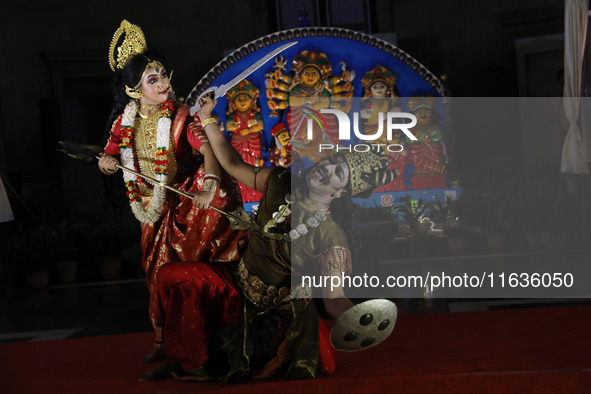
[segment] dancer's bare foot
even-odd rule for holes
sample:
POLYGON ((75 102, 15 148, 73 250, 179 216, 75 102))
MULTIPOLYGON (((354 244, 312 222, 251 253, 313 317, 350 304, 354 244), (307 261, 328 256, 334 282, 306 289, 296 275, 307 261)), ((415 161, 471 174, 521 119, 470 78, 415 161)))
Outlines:
POLYGON ((158 347, 154 347, 154 348, 150 354, 141 360, 141 363, 145 364, 149 364, 155 362, 165 359, 165 355, 164 351, 160 348, 158 347))
POLYGON ((172 372, 171 374, 168 363, 163 363, 157 367, 141 375, 138 381, 143 382, 164 379, 172 376, 172 372))

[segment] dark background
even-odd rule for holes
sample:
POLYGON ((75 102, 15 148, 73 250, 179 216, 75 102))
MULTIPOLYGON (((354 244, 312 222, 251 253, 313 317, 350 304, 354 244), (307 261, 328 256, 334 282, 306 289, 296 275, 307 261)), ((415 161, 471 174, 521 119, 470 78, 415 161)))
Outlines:
MULTIPOLYGON (((398 45, 444 81, 452 97, 557 96, 562 90, 560 74, 563 58, 564 4, 562 0, 498 0, 484 1, 462 0, 302 0, 140 1, 113 1, 87 2, 68 0, 6 2, 2 7, 0 81, 0 169, 10 196, 17 220, 32 220, 32 213, 42 220, 48 217, 68 218, 72 216, 101 217, 103 207, 103 183, 95 164, 76 162, 55 151, 57 140, 64 139, 101 145, 110 108, 111 73, 107 54, 112 35, 124 18, 142 27, 149 46, 162 51, 174 69, 173 84, 178 96, 184 97, 206 72, 230 51, 252 40, 278 30, 298 26, 298 9, 301 3, 307 6, 312 26, 337 26, 374 34, 394 33, 398 45)), ((462 172, 499 163, 517 173, 524 171, 523 152, 527 139, 516 137, 499 128, 493 133, 483 133, 473 130, 464 135, 453 135, 456 171, 452 178, 461 182, 462 172)), ((552 172, 559 172, 561 136, 550 136, 558 139, 552 152, 539 152, 552 172)))

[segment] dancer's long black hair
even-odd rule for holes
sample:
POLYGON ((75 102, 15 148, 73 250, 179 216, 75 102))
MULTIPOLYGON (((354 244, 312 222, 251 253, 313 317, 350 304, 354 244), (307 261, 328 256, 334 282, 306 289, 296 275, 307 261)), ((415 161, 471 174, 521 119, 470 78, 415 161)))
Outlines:
POLYGON ((132 88, 138 84, 147 65, 151 61, 158 61, 169 71, 164 58, 158 51, 153 50, 149 50, 144 53, 136 55, 130 59, 122 69, 117 69, 115 73, 112 86, 113 102, 111 111, 106 125, 105 142, 109 137, 109 133, 116 118, 123 113, 126 106, 132 99, 126 93, 125 87, 128 86, 132 88))

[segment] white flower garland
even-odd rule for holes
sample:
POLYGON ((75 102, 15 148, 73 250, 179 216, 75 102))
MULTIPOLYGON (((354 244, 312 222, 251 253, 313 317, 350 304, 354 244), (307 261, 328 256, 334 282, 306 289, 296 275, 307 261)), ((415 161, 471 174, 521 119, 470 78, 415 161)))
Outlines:
MULTIPOLYGON (((136 175, 129 172, 123 171, 123 177, 127 187, 131 207, 135 216, 141 223, 150 224, 154 223, 160 218, 166 198, 166 188, 157 184, 154 185, 154 194, 149 208, 147 211, 138 195, 138 180, 136 175)), ((122 162, 125 167, 131 168, 135 168, 135 157, 132 143, 135 119, 138 109, 138 103, 133 99, 126 107, 122 116, 121 129, 125 127, 131 130, 128 141, 123 140, 120 146, 120 153, 122 162)), ((162 152, 162 156, 167 158, 170 140, 171 119, 169 113, 165 114, 161 113, 158 120, 157 127, 157 152, 162 152)), ((156 172, 155 177, 159 182, 166 183, 168 176, 168 163, 167 160, 162 172, 156 172)))

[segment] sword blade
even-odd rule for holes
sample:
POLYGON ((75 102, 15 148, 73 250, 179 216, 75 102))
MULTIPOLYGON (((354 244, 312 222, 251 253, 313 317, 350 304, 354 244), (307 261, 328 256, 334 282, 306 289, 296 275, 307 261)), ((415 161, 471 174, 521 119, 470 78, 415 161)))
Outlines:
POLYGON ((271 59, 288 48, 298 43, 294 41, 282 45, 260 59, 237 76, 227 83, 222 85, 217 89, 216 94, 216 98, 222 97, 227 91, 258 69, 271 59))
POLYGON ((194 106, 190 110, 190 114, 193 116, 200 109, 199 100, 209 93, 214 92, 215 98, 219 98, 225 95, 227 91, 254 72, 274 57, 288 48, 299 43, 296 41, 291 41, 293 42, 286 43, 275 49, 253 64, 230 81, 218 87, 214 86, 207 89, 198 97, 194 106))

